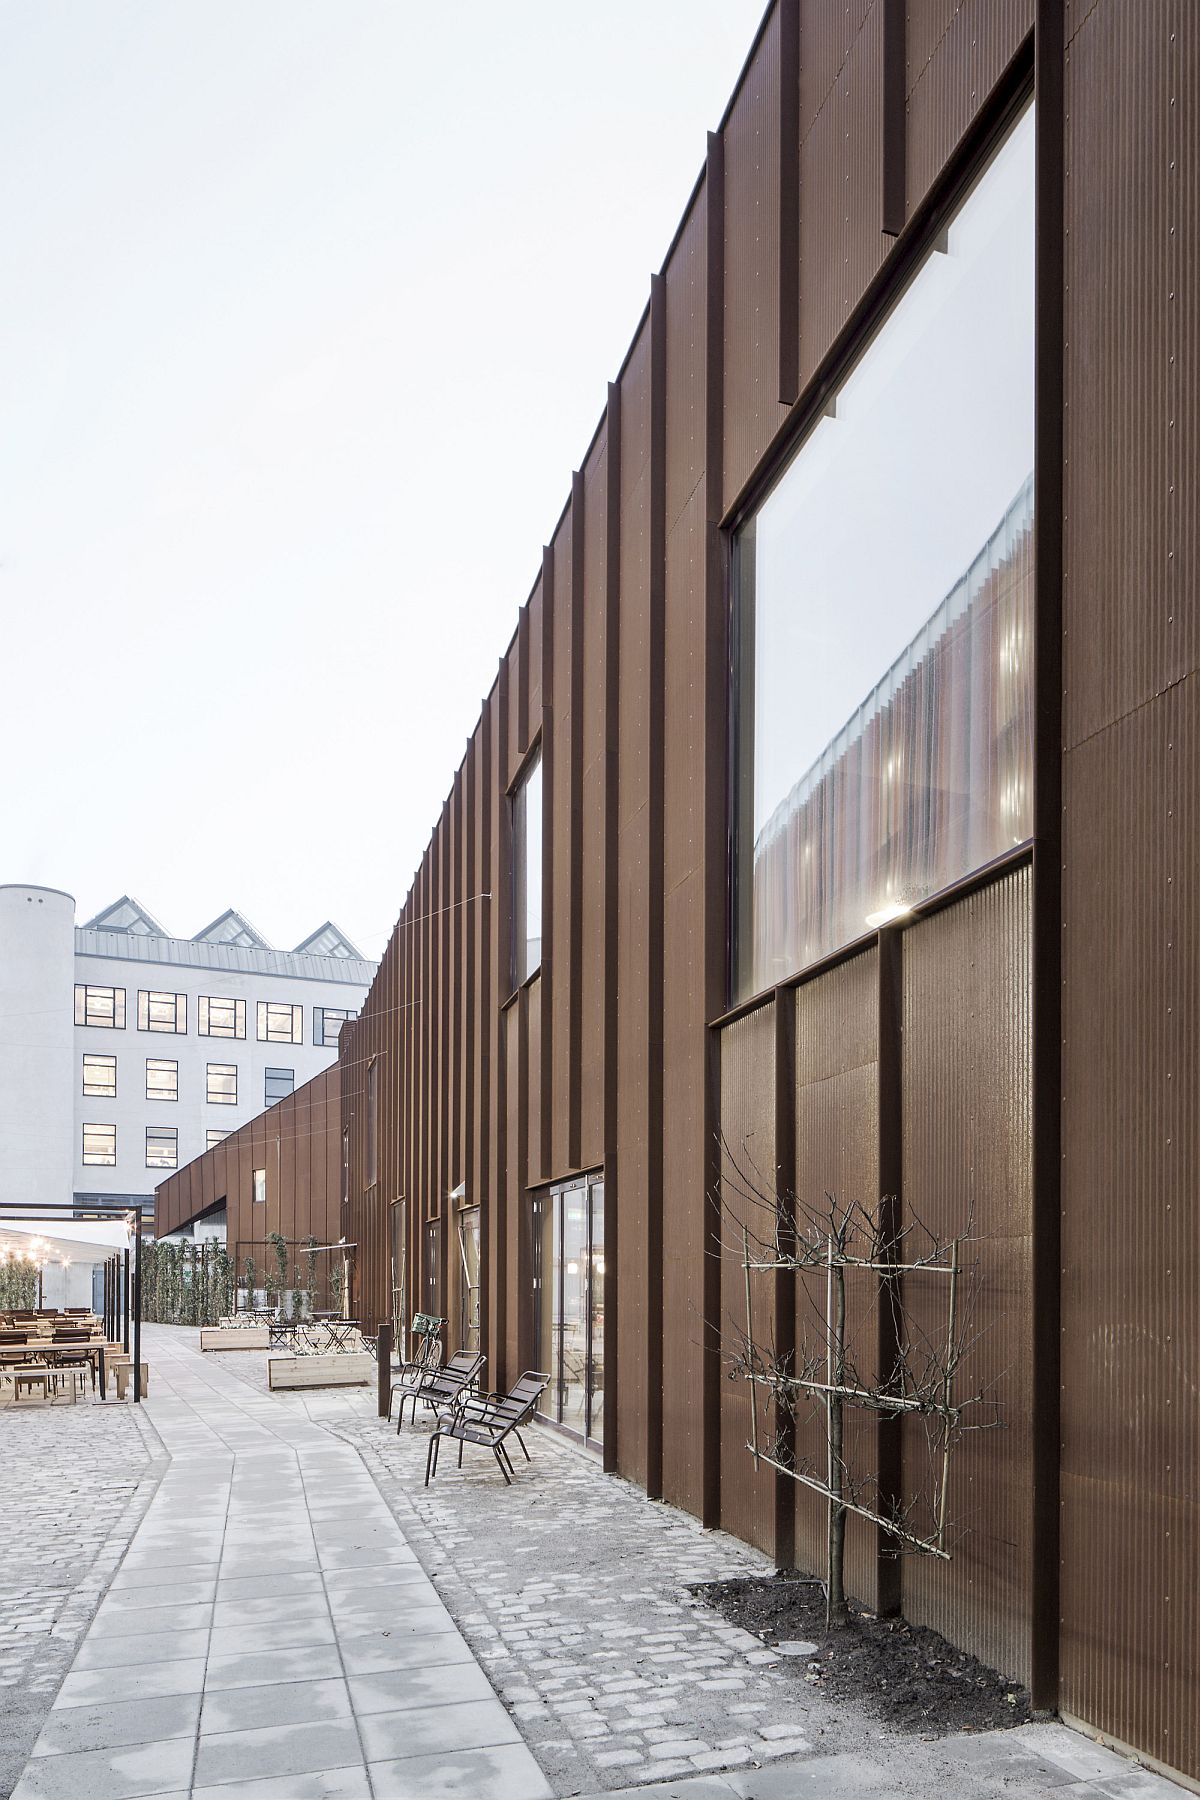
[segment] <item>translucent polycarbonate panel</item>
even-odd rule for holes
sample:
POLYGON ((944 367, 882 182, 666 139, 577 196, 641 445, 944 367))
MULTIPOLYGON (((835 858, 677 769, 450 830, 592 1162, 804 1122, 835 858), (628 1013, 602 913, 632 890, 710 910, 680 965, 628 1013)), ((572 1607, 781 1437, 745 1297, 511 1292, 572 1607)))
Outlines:
POLYGON ((1032 746, 1034 339, 1034 119, 1031 105, 1008 134, 888 314, 773 490, 734 543, 737 590, 736 993, 741 998, 775 984, 1025 841, 1031 834, 1032 746))
POLYGON ((542 765, 539 751, 513 796, 513 985, 519 986, 540 968, 542 925, 542 866, 543 824, 542 765))

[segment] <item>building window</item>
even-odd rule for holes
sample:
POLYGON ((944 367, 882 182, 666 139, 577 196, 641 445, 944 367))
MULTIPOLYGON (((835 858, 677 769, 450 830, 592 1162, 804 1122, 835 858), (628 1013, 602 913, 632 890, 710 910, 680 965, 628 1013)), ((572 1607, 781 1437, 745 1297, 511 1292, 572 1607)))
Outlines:
POLYGON ((178 1159, 178 1135, 176 1127, 146 1127, 145 1161, 148 1168, 176 1168, 178 1159))
POLYGON ((372 1058, 367 1071, 367 1186, 375 1185, 378 1178, 378 1062, 372 1058))
POLYGON ((518 987, 541 967, 543 810, 541 753, 539 749, 512 796, 512 875, 513 879, 512 958, 513 987, 518 987))
POLYGON ((116 1057, 111 1055, 99 1055, 83 1054, 83 1084, 82 1091, 84 1096, 116 1098, 116 1057))
POLYGON ((313 1012, 313 1044, 320 1046, 336 1046, 343 1023, 358 1017, 357 1012, 350 1010, 314 1007, 313 1012))
POLYGON ((187 995, 180 993, 138 990, 138 1029, 144 1031, 183 1034, 187 1031, 187 995))
POLYGON ((257 1005, 257 1036, 259 1041, 291 1043, 303 1043, 303 1006, 261 1001, 257 1005))
POLYGON ((265 1204, 266 1198, 266 1168, 252 1170, 253 1196, 253 1203, 258 1204, 265 1204))
POLYGON ((75 984, 75 1025, 125 1030, 126 993, 124 988, 105 987, 86 984, 75 984))
POLYGON ((1034 121, 1030 106, 1008 135, 898 298, 771 492, 735 540, 734 980, 735 999, 759 992, 872 931, 1029 838, 1032 830, 1032 703, 1034 360, 1034 121))
POLYGON ((208 1103, 237 1105, 237 1065, 230 1065, 219 1063, 207 1063, 206 1068, 206 1098, 208 1103))
POLYGON ((265 1071, 265 1080, 264 1103, 269 1106, 292 1094, 295 1086, 295 1073, 293 1069, 268 1067, 265 1071))
POLYGON ((594 1176, 533 1199, 534 1327, 538 1367, 553 1377, 538 1410, 591 1443, 603 1439, 605 1276, 603 1179, 594 1176))
POLYGON ((173 1060, 146 1059, 146 1100, 177 1101, 179 1096, 178 1091, 178 1062, 173 1060))
POLYGON ((85 1166, 115 1166, 117 1161, 116 1138, 116 1126, 111 1124, 85 1124, 82 1129, 82 1161, 85 1166))
POLYGON ((206 1150, 210 1150, 223 1141, 231 1134, 227 1131, 209 1129, 206 1133, 206 1150))
POLYGON ((199 1035, 228 1038, 244 1039, 246 1035, 246 1000, 206 996, 200 996, 197 1002, 199 1035))
POLYGON ((343 1203, 348 1203, 349 1197, 350 1163, 349 1127, 342 1127, 342 1191, 341 1195, 343 1203))

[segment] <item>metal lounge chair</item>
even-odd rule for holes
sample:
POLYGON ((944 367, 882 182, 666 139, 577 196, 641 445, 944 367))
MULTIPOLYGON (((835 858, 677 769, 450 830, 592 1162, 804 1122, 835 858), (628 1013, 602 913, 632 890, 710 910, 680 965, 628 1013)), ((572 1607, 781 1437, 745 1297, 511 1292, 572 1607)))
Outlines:
POLYGON ((397 1423, 397 1434, 402 1426, 405 1402, 411 1398, 413 1422, 416 1416, 416 1406, 418 1401, 438 1412, 453 1405, 466 1395, 486 1360, 484 1354, 459 1351, 444 1366, 421 1373, 412 1383, 399 1385, 400 1401, 397 1423))
POLYGON ((434 1372, 441 1367, 444 1353, 442 1330, 447 1321, 433 1315, 415 1313, 409 1331, 409 1340, 413 1353, 410 1357, 392 1363, 388 1414, 391 1418, 391 1401, 398 1389, 403 1392, 417 1385, 420 1376, 434 1372))
POLYGON ((527 1462, 531 1460, 519 1428, 532 1418, 542 1394, 550 1384, 551 1375, 536 1371, 525 1371, 507 1393, 465 1397, 457 1409, 440 1413, 429 1443, 425 1481, 427 1487, 432 1475, 436 1475, 440 1439, 445 1436, 459 1442, 458 1465, 461 1469, 464 1444, 472 1443, 491 1449, 507 1485, 511 1485, 512 1464, 504 1441, 510 1434, 516 1437, 527 1462))

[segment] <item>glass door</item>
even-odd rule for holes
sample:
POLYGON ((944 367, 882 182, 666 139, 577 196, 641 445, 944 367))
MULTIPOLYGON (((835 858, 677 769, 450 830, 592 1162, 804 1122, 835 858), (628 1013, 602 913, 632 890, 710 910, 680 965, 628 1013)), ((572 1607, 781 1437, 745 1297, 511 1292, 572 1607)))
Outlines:
POLYGON ((540 1407, 545 1416, 588 1442, 602 1443, 604 1378, 603 1330, 605 1278, 603 1180, 597 1177, 574 1182, 533 1201, 534 1300, 536 1358, 539 1367, 551 1375, 551 1382, 540 1407))
POLYGON ((480 1209, 477 1205, 462 1212, 459 1219, 459 1243, 463 1269, 460 1314, 460 1340, 464 1349, 473 1353, 478 1352, 480 1336, 480 1232, 481 1216, 480 1209))
POLYGON ((402 1361, 406 1358, 407 1308, 406 1277, 407 1253, 407 1202, 402 1199, 393 1202, 390 1209, 390 1248, 392 1316, 394 1342, 398 1356, 402 1361))

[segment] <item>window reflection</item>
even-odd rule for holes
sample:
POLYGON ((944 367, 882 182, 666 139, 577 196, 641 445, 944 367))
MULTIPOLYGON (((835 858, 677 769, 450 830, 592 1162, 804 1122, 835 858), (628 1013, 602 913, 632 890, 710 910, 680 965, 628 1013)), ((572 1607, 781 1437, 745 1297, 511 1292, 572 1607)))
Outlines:
POLYGON ((769 987, 1027 839, 1031 830, 1033 530, 1033 112, 1030 106, 1006 139, 763 505, 735 541, 739 661, 735 984, 739 997, 769 987))
POLYGON ((514 794, 512 803, 513 845, 513 986, 518 987, 540 968, 542 925, 542 764, 539 750, 514 794))

